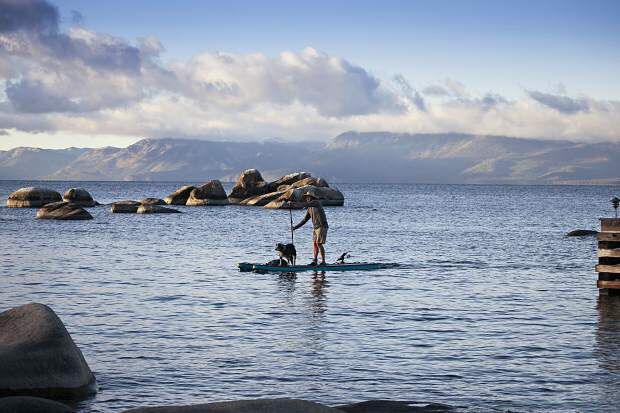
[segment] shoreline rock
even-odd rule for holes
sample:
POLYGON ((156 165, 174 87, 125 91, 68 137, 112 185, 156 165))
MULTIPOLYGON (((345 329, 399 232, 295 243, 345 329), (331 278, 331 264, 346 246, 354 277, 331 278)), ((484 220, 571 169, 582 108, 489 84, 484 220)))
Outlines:
POLYGON ((48 397, 58 399, 82 399, 97 392, 96 378, 60 319, 51 308, 42 304, 30 303, 0 313, 0 385, 0 397, 9 396, 29 396, 48 397))
POLYGON ((61 201, 44 205, 43 207, 37 210, 36 215, 36 219, 70 220, 88 220, 93 219, 93 216, 83 208, 70 202, 61 201))
POLYGON ((193 405, 148 407, 136 408, 124 411, 123 413, 264 413, 342 413, 342 411, 318 403, 297 399, 257 399, 217 402, 193 405))
POLYGON ((62 201, 60 193, 46 188, 30 187, 25 187, 11 193, 8 198, 6 205, 11 208, 39 208, 47 204, 62 201))
POLYGON ((63 194, 63 200, 65 201, 81 207, 93 207, 99 204, 94 200, 89 192, 82 188, 71 188, 63 194))
POLYGON ((44 398, 27 396, 11 396, 0 398, 0 412, 15 413, 71 413, 75 411, 68 406, 62 403, 44 398))
POLYGON ((267 183, 257 169, 249 169, 242 172, 238 178, 229 195, 228 194, 229 203, 238 204, 245 199, 267 193, 269 190, 267 183))
POLYGON ((598 235, 598 231, 588 230, 578 229, 580 230, 574 230, 569 232, 565 234, 565 236, 570 237, 579 237, 592 236, 596 236, 598 235))
POLYGON ((141 205, 166 205, 166 203, 163 199, 155 198, 145 198, 144 200, 143 198, 140 202, 141 205))

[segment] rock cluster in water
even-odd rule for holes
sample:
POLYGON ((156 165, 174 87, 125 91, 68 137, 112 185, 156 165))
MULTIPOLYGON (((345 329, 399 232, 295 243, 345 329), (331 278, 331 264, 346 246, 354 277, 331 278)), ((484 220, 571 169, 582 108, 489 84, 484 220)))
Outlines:
MULTIPOLYGON (((345 197, 338 189, 330 187, 323 178, 315 177, 306 172, 297 172, 285 175, 274 181, 265 181, 257 169, 248 169, 240 174, 230 193, 227 195, 220 180, 211 180, 200 186, 184 185, 163 199, 157 198, 146 198, 141 201, 125 200, 113 202, 110 206, 110 212, 115 213, 147 214, 160 213, 180 213, 175 209, 167 208, 162 205, 211 206, 220 206, 232 204, 248 206, 260 206, 270 209, 279 209, 285 207, 287 201, 301 201, 304 194, 309 191, 313 192, 325 206, 343 206, 345 197)), ((58 192, 44 188, 29 187, 20 189, 10 194, 7 200, 7 207, 33 207, 40 208, 35 216, 40 219, 71 220, 85 220, 94 218, 85 208, 99 205, 87 190, 80 188, 69 188, 62 197, 58 192)))

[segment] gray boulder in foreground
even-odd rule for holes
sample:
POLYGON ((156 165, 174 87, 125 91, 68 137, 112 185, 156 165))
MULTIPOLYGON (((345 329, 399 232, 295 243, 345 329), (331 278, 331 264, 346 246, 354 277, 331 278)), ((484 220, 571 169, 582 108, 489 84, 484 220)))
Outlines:
POLYGON ((455 412, 455 408, 451 406, 441 404, 433 403, 425 405, 421 405, 417 402, 414 406, 412 402, 403 401, 381 400, 371 400, 369 401, 335 407, 340 411, 348 413, 444 413, 455 412))
POLYGON ((191 193, 196 187, 188 185, 180 188, 171 194, 164 198, 165 204, 174 205, 185 205, 191 193))
POLYGON ((37 397, 21 396, 13 396, 0 398, 0 412, 13 413, 71 413, 74 411, 70 407, 62 403, 47 399, 37 397))
POLYGON ((143 214, 164 213, 180 213, 182 212, 175 209, 165 207, 157 205, 140 205, 137 210, 136 212, 139 214, 143 214))
POLYGON ((172 406, 150 407, 138 408, 125 411, 124 413, 342 413, 341 411, 318 403, 295 399, 261 399, 259 400, 245 400, 211 403, 183 406, 172 406))
POLYGON ((22 207, 33 207, 38 208, 50 203, 62 201, 60 193, 46 188, 30 187, 22 188, 10 194, 7 200, 7 207, 21 208, 22 207))
POLYGON ((36 303, 31 303, 0 313, 0 396, 36 396, 60 399, 79 399, 97 392, 96 380, 81 352, 72 339, 62 322, 50 307, 36 303))
POLYGON ((119 201, 112 203, 110 211, 113 213, 136 213, 138 209, 141 205, 141 203, 136 201, 130 200, 122 200, 124 201, 119 201))
POLYGON ((38 219, 69 220, 86 220, 93 219, 92 215, 87 211, 81 207, 69 202, 62 201, 44 205, 44 206, 37 210, 36 217, 38 219))
POLYGON ((65 192, 63 196, 63 201, 70 202, 81 207, 93 207, 99 204, 94 200, 89 192, 82 188, 71 188, 65 192))
POLYGON ((591 236, 595 236, 599 233, 597 231, 589 230, 585 230, 579 229, 581 230, 574 230, 567 233, 566 236, 572 237, 591 236))

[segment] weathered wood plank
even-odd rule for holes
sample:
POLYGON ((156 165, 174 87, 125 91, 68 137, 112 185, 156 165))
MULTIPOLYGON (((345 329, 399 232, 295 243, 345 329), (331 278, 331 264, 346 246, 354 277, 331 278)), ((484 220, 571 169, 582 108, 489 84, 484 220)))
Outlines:
POLYGON ((609 273, 620 274, 620 265, 609 265, 599 264, 595 267, 597 272, 602 272, 609 273))
POLYGON ((600 219, 601 223, 601 231, 606 232, 606 231, 613 232, 619 232, 620 234, 620 218, 602 218, 600 219))
POLYGON ((597 256, 600 257, 615 257, 620 258, 620 248, 617 248, 613 249, 598 249, 598 253, 597 256))
POLYGON ((620 232, 601 232, 597 235, 597 239, 600 241, 620 241, 620 232))
POLYGON ((597 287, 600 289, 606 288, 611 289, 620 289, 620 280, 610 281, 604 281, 601 280, 597 281, 597 287))
POLYGON ((598 280, 605 281, 612 281, 619 280, 620 282, 620 274, 616 274, 606 273, 600 272, 602 273, 598 273, 598 280))

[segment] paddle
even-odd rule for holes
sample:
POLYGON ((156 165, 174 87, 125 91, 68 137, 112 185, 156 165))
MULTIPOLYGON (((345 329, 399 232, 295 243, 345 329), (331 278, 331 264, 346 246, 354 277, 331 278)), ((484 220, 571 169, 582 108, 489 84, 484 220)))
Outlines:
POLYGON ((294 238, 293 221, 292 212, 292 208, 289 204, 290 223, 291 239, 291 244, 295 245, 294 244, 294 238))

